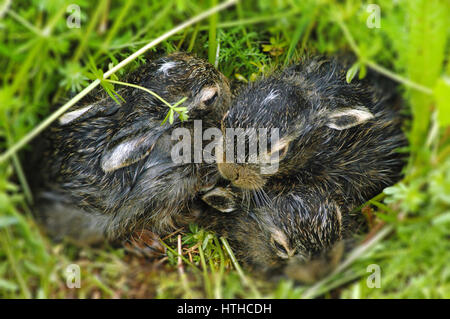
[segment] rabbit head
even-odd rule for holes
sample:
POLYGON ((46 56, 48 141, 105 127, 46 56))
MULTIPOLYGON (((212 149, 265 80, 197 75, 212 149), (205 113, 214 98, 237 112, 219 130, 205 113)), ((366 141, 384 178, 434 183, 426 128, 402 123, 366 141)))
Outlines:
POLYGON ((104 172, 111 172, 130 165, 146 157, 151 152, 162 135, 174 128, 188 125, 195 119, 201 118, 205 126, 217 126, 230 103, 231 95, 228 80, 210 64, 205 61, 184 53, 174 53, 143 66, 125 80, 129 83, 136 84, 150 90, 172 105, 183 98, 187 98, 184 103, 179 106, 187 107, 188 120, 182 123, 175 113, 173 124, 168 121, 161 125, 169 110, 166 104, 154 95, 135 88, 126 88, 118 91, 126 102, 119 105, 111 99, 103 99, 65 114, 58 120, 60 125, 76 125, 81 122, 87 123, 99 121, 100 117, 107 116, 116 120, 115 128, 108 130, 107 145, 104 149, 101 161, 101 167, 104 172))
POLYGON ((184 97, 188 98, 184 106, 186 106, 190 117, 195 118, 202 116, 213 116, 220 120, 230 103, 230 96, 231 96, 228 79, 212 65, 205 61, 184 53, 179 52, 170 55, 157 61, 151 65, 146 77, 142 80, 143 86, 152 89, 172 104, 184 97))
POLYGON ((250 268, 265 273, 279 270, 293 261, 301 262, 309 260, 321 254, 341 239, 342 229, 342 218, 340 210, 336 204, 320 196, 309 194, 305 197, 294 195, 286 196, 281 200, 276 199, 269 205, 254 207, 245 205, 240 197, 240 193, 230 188, 217 187, 202 196, 203 201, 214 209, 207 210, 198 220, 201 225, 214 231, 228 239, 237 257, 250 268))
POLYGON ((328 141, 341 132, 363 124, 375 117, 370 108, 375 103, 372 89, 362 82, 345 83, 345 69, 334 60, 312 59, 290 67, 284 71, 258 81, 247 86, 237 95, 222 122, 222 132, 227 142, 237 138, 238 143, 225 144, 223 161, 218 162, 218 169, 222 176, 231 181, 233 185, 245 189, 261 189, 272 175, 279 177, 291 176, 301 171, 306 162, 328 141), (257 152, 249 152, 239 159, 239 151, 235 149, 240 140, 249 151, 258 144, 257 152), (229 137, 229 129, 235 136, 229 137), (265 139, 261 139, 261 133, 265 134, 265 139), (276 169, 267 169, 271 165, 276 169))

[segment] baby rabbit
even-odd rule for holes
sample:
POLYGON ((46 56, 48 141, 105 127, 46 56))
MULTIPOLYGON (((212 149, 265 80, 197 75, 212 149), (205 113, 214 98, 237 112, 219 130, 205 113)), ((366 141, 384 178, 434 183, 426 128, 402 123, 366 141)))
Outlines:
MULTIPOLYGON (((244 162, 239 163, 235 154, 231 156, 234 161, 228 162, 227 153, 236 151, 235 145, 224 147, 224 162, 218 162, 218 169, 222 176, 231 182, 231 186, 224 188, 215 188, 203 196, 203 200, 216 210, 202 215, 200 223, 229 238, 237 254, 244 262, 252 267, 266 272, 283 268, 291 260, 308 260, 328 251, 344 238, 344 234, 354 231, 354 216, 349 215, 352 209, 368 200, 400 179, 405 156, 396 151, 407 144, 401 129, 402 118, 394 106, 395 96, 390 82, 369 73, 367 78, 347 84, 345 78, 346 66, 335 59, 313 58, 292 66, 283 71, 249 85, 238 94, 222 124, 223 135, 227 135, 227 128, 266 128, 268 133, 273 127, 279 130, 279 140, 270 140, 270 150, 263 156, 270 161, 250 161, 252 155, 246 155, 244 162), (262 170, 269 165, 278 164, 278 170, 270 172, 262 170)), ((242 131, 237 136, 238 140, 248 138, 242 131)), ((258 153, 265 152, 259 144, 258 153)))
POLYGON ((196 221, 201 225, 228 239, 237 258, 254 271, 270 274, 282 271, 289 260, 295 258, 302 262, 319 255, 331 247, 342 238, 343 230, 343 217, 338 205, 325 194, 318 193, 314 190, 300 186, 296 191, 296 195, 287 196, 281 201, 277 201, 278 197, 274 196, 272 203, 263 205, 248 205, 241 197, 243 192, 231 187, 216 187, 202 196, 203 201, 215 209, 205 209, 196 221))
MULTIPOLYGON (((312 58, 290 67, 285 70, 246 86, 238 95, 222 123, 223 134, 226 135, 226 128, 265 128, 269 132, 273 129, 278 129, 279 139, 271 143, 269 151, 258 156, 269 160, 239 163, 235 160, 230 162, 226 153, 234 150, 233 145, 224 149, 224 161, 218 163, 218 169, 222 176, 257 200, 269 189, 278 197, 295 196, 297 185, 316 190, 337 203, 343 213, 355 206, 363 203, 400 179, 405 157, 396 150, 407 145, 405 137, 401 129, 402 118, 395 106, 394 86, 387 80, 369 73, 364 80, 354 80, 349 85, 346 81, 346 66, 335 59, 312 58), (263 169, 268 165, 276 164, 279 169, 272 171, 263 169)), ((237 139, 246 137, 241 132, 237 139)))
POLYGON ((202 119, 203 129, 218 126, 230 103, 230 92, 228 80, 209 63, 184 53, 176 53, 158 59, 139 68, 127 81, 150 89, 172 105, 186 96, 188 98, 182 105, 187 107, 189 120, 182 122, 176 117, 173 123, 161 124, 168 111, 168 107, 155 97, 141 90, 127 87, 118 91, 125 101, 121 106, 108 97, 97 100, 90 104, 84 104, 60 117, 58 122, 49 129, 41 142, 45 150, 41 155, 40 165, 34 178, 34 189, 37 197, 36 214, 53 236, 59 238, 67 236, 80 242, 95 242, 104 238, 111 240, 127 237, 135 230, 145 228, 159 235, 170 229, 181 212, 189 209, 190 203, 199 190, 214 184, 217 174, 211 166, 191 163, 173 163, 171 156, 172 146, 177 142, 170 139, 173 129, 183 127, 193 131, 193 119, 202 119))

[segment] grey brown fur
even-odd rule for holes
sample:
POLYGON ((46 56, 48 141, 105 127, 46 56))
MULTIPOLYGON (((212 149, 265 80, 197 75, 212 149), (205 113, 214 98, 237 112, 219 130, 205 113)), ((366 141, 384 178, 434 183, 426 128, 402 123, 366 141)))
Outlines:
POLYGON ((91 104, 83 104, 63 115, 60 120, 47 131, 41 141, 44 150, 38 167, 34 166, 34 188, 37 199, 35 210, 37 216, 55 238, 60 238, 68 236, 80 242, 91 242, 105 238, 112 240, 129 236, 136 229, 147 228, 159 234, 169 231, 183 211, 188 211, 195 195, 201 189, 213 185, 217 176, 214 170, 201 164, 174 164, 171 158, 171 148, 177 141, 170 140, 173 128, 184 127, 193 130, 193 119, 203 118, 203 128, 217 127, 230 102, 229 81, 209 63, 184 53, 176 53, 144 65, 125 80, 152 90, 172 105, 184 97, 188 98, 183 105, 188 107, 189 121, 183 122, 176 118, 174 124, 161 124, 169 108, 155 97, 141 90, 128 87, 119 91, 126 102, 119 106, 109 97, 94 100, 91 104))
POLYGON ((224 199, 219 203, 233 203, 228 213, 210 212, 200 222, 229 238, 241 259, 250 266, 265 271, 280 267, 292 259, 305 260, 318 256, 335 245, 352 229, 351 211, 400 179, 406 155, 398 152, 398 148, 406 146, 406 140, 401 128, 402 120, 396 100, 395 89, 391 82, 371 73, 363 80, 354 79, 349 85, 344 78, 349 65, 334 59, 313 58, 304 61, 247 86, 236 97, 223 123, 223 127, 260 128, 279 128, 281 146, 271 145, 280 148, 279 169, 274 174, 262 175, 260 169, 263 164, 247 163, 219 163, 218 168, 224 178, 231 181, 231 186, 207 194, 202 198, 210 205, 224 212, 224 208, 215 204, 221 192, 224 199))
MULTIPOLYGON (((345 83, 346 64, 333 59, 318 58, 308 59, 249 85, 241 90, 227 114, 231 96, 227 80, 209 64, 184 54, 176 54, 153 62, 143 67, 127 81, 149 88, 173 104, 186 95, 191 119, 203 119, 203 127, 279 128, 281 141, 271 147, 279 150, 279 171, 265 176, 260 173, 261 165, 226 163, 216 165, 174 164, 169 154, 175 142, 170 139, 172 129, 183 126, 192 131, 192 122, 160 125, 168 108, 150 95, 134 89, 120 90, 127 103, 119 106, 109 98, 96 99, 87 111, 69 114, 47 132, 43 139, 45 151, 36 177, 37 215, 55 237, 69 236, 81 241, 95 241, 102 238, 115 239, 129 236, 136 229, 148 228, 158 234, 164 233, 174 224, 183 224, 198 214, 198 205, 203 209, 196 222, 229 239, 239 259, 250 267, 266 273, 286 269, 292 272, 292 260, 302 262, 323 254, 354 230, 354 221, 350 211, 400 179, 405 156, 396 151, 407 144, 401 129, 402 121, 396 102, 395 89, 388 80, 369 74, 365 80, 354 80, 351 84, 345 83), (204 203, 198 203, 198 193, 215 186, 202 197, 204 203), (217 96, 211 96, 210 87, 217 88, 217 96), (230 186, 218 180, 220 176, 230 181, 230 186)), ((77 110, 84 110, 88 104, 81 104, 77 110)))

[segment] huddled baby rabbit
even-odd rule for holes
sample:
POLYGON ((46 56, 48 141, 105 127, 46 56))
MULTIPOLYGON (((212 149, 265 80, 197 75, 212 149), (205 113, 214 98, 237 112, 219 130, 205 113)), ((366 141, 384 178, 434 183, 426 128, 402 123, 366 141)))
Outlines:
POLYGON ((316 193, 316 190, 305 187, 295 189, 299 194, 290 196, 277 203, 276 197, 273 202, 260 205, 248 204, 242 197, 242 192, 232 187, 216 187, 202 196, 203 201, 214 209, 204 209, 197 221, 200 225, 227 238, 237 258, 249 269, 266 274, 282 273, 286 265, 296 259, 299 265, 323 254, 341 239, 346 228, 348 215, 342 216, 338 205, 325 194, 316 193))
MULTIPOLYGON (((401 128, 402 118, 396 105, 395 88, 390 81, 370 73, 362 80, 353 80, 350 84, 346 82, 346 64, 334 59, 312 58, 246 86, 236 97, 222 123, 223 134, 226 135, 226 128, 252 128, 279 129, 279 139, 272 143, 265 156, 269 161, 240 162, 226 160, 226 152, 236 152, 236 146, 224 147, 223 162, 218 162, 218 170, 224 178, 230 181, 231 185, 225 188, 216 188, 204 195, 204 201, 218 210, 206 213, 199 219, 202 224, 229 238, 241 259, 249 265, 264 271, 280 267, 290 258, 305 260, 321 254, 341 240, 351 224, 349 212, 400 179, 406 156, 397 150, 407 145, 406 140, 401 128), (275 163, 279 169, 268 173, 261 168, 275 163)), ((237 139, 246 139, 242 131, 237 139)))
POLYGON ((176 117, 173 123, 162 124, 169 108, 156 97, 141 90, 127 87, 118 91, 125 101, 120 105, 108 97, 84 103, 61 116, 58 122, 47 130, 40 142, 41 148, 39 168, 34 167, 34 189, 37 200, 35 211, 38 218, 55 238, 70 237, 80 242, 94 242, 105 238, 113 240, 129 236, 134 230, 145 228, 159 234, 169 230, 181 213, 188 209, 198 190, 214 185, 217 174, 211 166, 193 163, 173 163, 170 150, 176 142, 171 139, 172 130, 181 127, 193 130, 193 119, 203 119, 203 129, 218 126, 230 103, 231 95, 228 80, 209 63, 184 53, 175 53, 144 65, 125 81, 137 84, 154 92, 171 104, 187 97, 183 105, 187 107, 189 119, 183 122, 176 117))
POLYGON ((348 65, 340 60, 320 57, 308 59, 244 87, 232 101, 228 80, 208 63, 184 53, 175 53, 145 65, 126 80, 152 90, 173 105, 185 96, 190 119, 185 122, 178 120, 160 125, 169 109, 159 99, 138 89, 123 88, 119 92, 126 102, 120 105, 107 96, 86 102, 65 114, 49 129, 41 140, 43 152, 33 185, 37 200, 35 211, 50 233, 57 238, 70 237, 83 242, 93 242, 106 238, 111 240, 129 237, 136 230, 147 229, 159 235, 178 225, 196 218, 196 222, 228 238, 237 255, 246 265, 265 273, 283 269, 294 261, 307 261, 328 251, 353 230, 352 210, 400 179, 405 155, 396 151, 407 144, 401 129, 402 119, 396 104, 395 87, 387 80, 370 73, 366 78, 347 83, 345 77, 348 65), (193 133, 193 119, 201 119, 203 129, 221 127, 224 138, 219 144, 223 152, 215 152, 220 157, 217 164, 179 163, 173 161, 171 154, 176 141, 172 140, 172 130, 183 127, 193 133), (236 161, 236 145, 225 146, 228 136, 227 128, 243 129, 236 137, 248 141, 246 129, 264 129, 267 133, 268 148, 258 146, 258 156, 269 161, 236 161), (272 139, 272 129, 276 129, 279 139, 272 139), (275 164, 277 170, 266 170, 267 166, 275 164), (231 153, 232 161, 227 161, 231 153))

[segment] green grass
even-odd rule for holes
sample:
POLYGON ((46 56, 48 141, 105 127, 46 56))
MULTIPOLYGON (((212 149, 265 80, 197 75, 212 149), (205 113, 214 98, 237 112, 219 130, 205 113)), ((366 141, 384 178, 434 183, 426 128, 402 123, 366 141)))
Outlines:
MULTIPOLYGON (((241 269, 225 241, 193 225, 181 235, 181 248, 177 233, 166 239, 167 256, 158 262, 150 262, 127 254, 121 249, 109 247, 80 248, 67 243, 53 243, 40 230, 30 215, 31 195, 22 169, 28 162, 20 151, 7 158, 0 156, 0 298, 100 298, 133 297, 172 298, 184 297, 231 298, 271 297, 276 298, 328 297, 353 298, 450 298, 450 112, 450 4, 446 0, 373 1, 381 7, 381 29, 366 28, 366 21, 369 15, 361 1, 256 0, 243 2, 184 29, 150 49, 145 57, 141 55, 127 65, 116 69, 118 78, 141 63, 155 52, 190 51, 208 60, 227 76, 237 81, 249 82, 308 53, 330 54, 352 50, 358 57, 358 64, 350 72, 349 77, 369 67, 399 81, 412 120, 404 127, 411 142, 411 156, 404 180, 373 200, 360 212, 367 215, 371 229, 363 244, 329 276, 311 286, 295 284, 287 279, 274 283, 266 282, 241 269), (81 266, 81 289, 66 288, 65 269, 70 263, 81 266), (377 264, 381 270, 381 288, 369 288, 367 266, 377 264), (176 250, 180 248, 184 254, 180 259, 176 250)), ((91 83, 90 59, 103 74, 146 44, 219 1, 215 0, 195 1, 97 1, 50 0, 46 1, 0 1, 0 154, 6 153, 50 115, 50 106, 63 104, 91 83), (81 29, 69 29, 66 24, 66 7, 76 2, 81 8, 81 29)))

